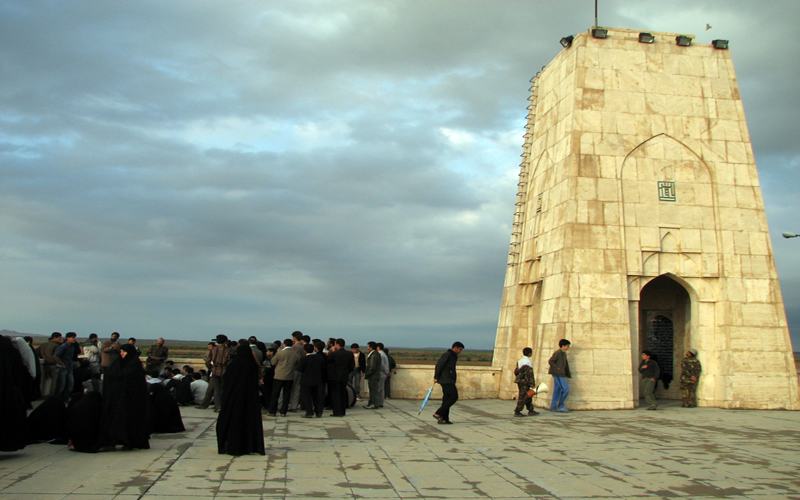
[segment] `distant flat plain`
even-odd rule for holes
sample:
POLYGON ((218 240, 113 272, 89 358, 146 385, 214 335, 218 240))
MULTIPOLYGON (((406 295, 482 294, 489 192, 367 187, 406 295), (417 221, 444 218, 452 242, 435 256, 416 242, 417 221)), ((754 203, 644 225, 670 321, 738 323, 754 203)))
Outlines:
MULTIPOLYGON (((441 355, 446 349, 442 348, 423 348, 417 349, 386 346, 388 350, 398 364, 435 364, 441 355)), ((185 343, 170 345, 170 357, 179 358, 203 358, 207 350, 207 342, 200 342, 193 346, 185 343)), ((459 357, 459 363, 474 366, 491 366, 493 351, 487 350, 478 350, 474 351, 465 349, 459 357)), ((361 349, 366 352, 365 344, 361 349)), ((151 342, 142 345, 151 345, 151 342)))
MULTIPOLYGON (((427 347, 421 348, 393 347, 387 344, 388 350, 397 363, 408 364, 435 364, 446 348, 427 347)), ((165 337, 165 344, 170 348, 170 358, 191 359, 201 359, 205 356, 210 339, 206 340, 173 340, 165 337)), ((493 351, 489 350, 474 350, 466 349, 459 357, 459 363, 474 366, 491 366, 493 351)), ((0 335, 15 337, 20 336, 31 336, 34 340, 34 347, 48 340, 48 336, 33 334, 22 333, 10 330, 0 330, 0 335)), ((137 338, 137 346, 144 354, 150 346, 155 343, 157 339, 137 338)), ((78 343, 86 342, 87 336, 78 334, 78 343)), ((366 353, 366 343, 362 343, 360 348, 366 353)), ((120 338, 124 343, 129 338, 124 335, 120 338)), ((100 336, 101 341, 105 340, 105 336, 100 336)))

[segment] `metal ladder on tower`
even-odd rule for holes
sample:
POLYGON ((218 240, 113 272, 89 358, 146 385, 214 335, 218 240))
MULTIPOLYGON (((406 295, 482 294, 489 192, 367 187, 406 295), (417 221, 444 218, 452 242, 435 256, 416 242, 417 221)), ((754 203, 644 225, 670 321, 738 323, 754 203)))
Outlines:
POLYGON ((522 160, 520 164, 520 169, 517 195, 509 254, 508 265, 510 267, 519 265, 520 251, 522 244, 522 230, 524 226, 525 210, 528 196, 529 172, 529 166, 538 99, 538 92, 539 88, 538 81, 539 71, 531 80, 531 84, 527 120, 523 147, 522 160))

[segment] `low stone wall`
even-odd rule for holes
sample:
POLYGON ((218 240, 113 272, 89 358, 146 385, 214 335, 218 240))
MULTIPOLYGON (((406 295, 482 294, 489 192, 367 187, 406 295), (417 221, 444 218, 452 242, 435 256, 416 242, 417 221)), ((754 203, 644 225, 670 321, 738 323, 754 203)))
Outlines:
MULTIPOLYGON (((500 379, 500 370, 489 366, 470 366, 460 365, 457 369, 458 377, 457 386, 460 399, 493 399, 498 397, 500 379)), ((424 399, 433 382, 434 365, 408 364, 399 364, 393 372, 391 383, 391 397, 401 399, 424 399)), ((195 358, 169 358, 174 362, 174 366, 179 369, 186 365, 192 366, 196 371, 206 368, 204 360, 195 358)), ((440 386, 436 383, 431 398, 436 399, 441 399, 442 392, 440 386)), ((362 382, 361 392, 366 395, 367 389, 367 384, 362 382)))
MULTIPOLYGON (((489 366, 467 366, 459 365, 457 369, 457 387, 460 399, 475 399, 496 398, 499 390, 500 376, 500 370, 489 366)), ((391 378, 391 397, 402 399, 423 399, 433 384, 434 365, 398 364, 391 378)), ((441 399, 442 392, 440 386, 436 383, 431 398, 441 399)))
MULTIPOLYGON (((457 369, 458 377, 457 385, 460 399, 474 399, 497 398, 500 381, 500 370, 489 366, 473 366, 459 365, 457 369)), ((423 399, 433 383, 434 365, 412 364, 398 364, 391 378, 391 397, 401 399, 423 399)), ((203 359, 172 358, 175 367, 180 368, 185 365, 191 365, 195 370, 206 369, 203 359)), ((432 398, 441 398, 441 388, 437 383, 432 394, 432 398)), ((366 394, 368 385, 364 382, 361 388, 362 394, 366 394)))
POLYGON ((168 358, 174 362, 174 368, 181 369, 186 365, 191 366, 195 371, 199 371, 201 369, 207 370, 204 359, 186 358, 168 358))

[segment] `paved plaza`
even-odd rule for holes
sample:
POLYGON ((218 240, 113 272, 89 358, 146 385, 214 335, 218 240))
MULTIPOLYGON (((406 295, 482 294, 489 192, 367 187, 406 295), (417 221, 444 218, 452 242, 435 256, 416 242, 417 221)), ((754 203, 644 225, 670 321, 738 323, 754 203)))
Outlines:
POLYGON ((69 452, 66 447, 40 443, 13 453, 0 453, 0 500, 117 499, 341 498, 345 499, 444 498, 518 499, 641 498, 748 498, 757 499, 800 498, 800 412, 704 409, 682 409, 673 401, 656 411, 578 411, 560 414, 545 412, 533 417, 512 418, 512 401, 490 400, 459 401, 452 413, 453 425, 438 425, 431 415, 438 402, 432 400, 421 416, 417 415, 421 401, 392 399, 379 412, 356 407, 344 418, 301 419, 296 412, 285 418, 264 417, 267 456, 232 457, 216 454, 215 412, 183 407, 186 433, 154 435, 150 450, 88 454, 69 452))

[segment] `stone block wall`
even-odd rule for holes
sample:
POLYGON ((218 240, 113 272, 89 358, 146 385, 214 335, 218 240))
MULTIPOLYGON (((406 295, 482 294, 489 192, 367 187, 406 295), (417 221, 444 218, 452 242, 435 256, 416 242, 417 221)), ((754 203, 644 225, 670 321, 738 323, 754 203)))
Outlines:
MULTIPOLYGON (((475 399, 496 398, 499 392, 500 370, 491 367, 469 366, 458 366, 457 371, 458 376, 456 386, 459 392, 459 399, 475 399)), ((402 399, 423 399, 433 384, 434 365, 399 364, 391 378, 391 397, 402 399)), ((431 397, 435 399, 441 399, 441 387, 436 383, 431 397)))

